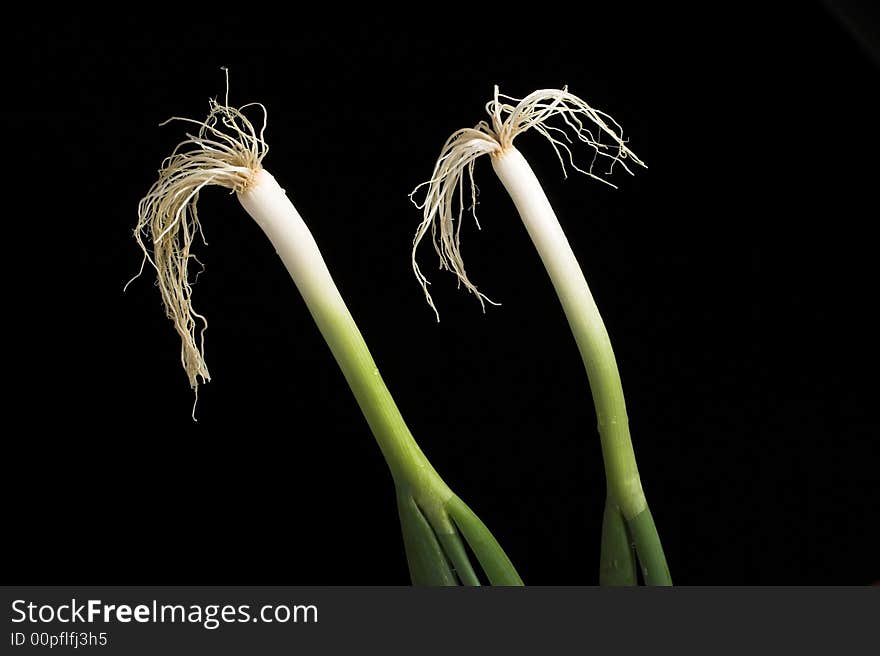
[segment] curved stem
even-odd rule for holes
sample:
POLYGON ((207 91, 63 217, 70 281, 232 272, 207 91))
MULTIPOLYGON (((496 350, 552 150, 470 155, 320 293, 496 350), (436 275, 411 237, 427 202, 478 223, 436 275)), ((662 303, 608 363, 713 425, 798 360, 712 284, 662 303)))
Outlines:
POLYGON ((565 312, 588 375, 596 412, 608 487, 625 520, 629 521, 647 511, 647 504, 642 487, 631 440, 621 380, 613 350, 606 328, 582 271, 544 191, 527 161, 514 147, 510 146, 500 153, 491 155, 493 168, 511 197, 547 271, 565 312))
POLYGON ((344 375, 379 445, 396 481, 406 484, 417 494, 430 490, 435 498, 424 505, 442 505, 452 494, 416 443, 384 382, 363 338, 336 286, 311 233, 294 206, 271 174, 262 169, 249 189, 238 196, 241 204, 260 226, 271 241, 301 294, 314 320, 344 375))
MULTIPOLYGON (((265 170, 259 170, 247 190, 238 195, 241 204, 267 235, 287 268, 344 375, 378 443, 393 476, 398 492, 398 505, 413 582, 431 585, 456 582, 448 562, 452 561, 462 582, 473 584, 476 579, 458 534, 447 513, 447 504, 457 498, 443 481, 416 443, 387 388, 371 355, 326 266, 314 239, 300 215, 272 175, 265 170)), ((482 528, 481 540, 497 543, 480 521, 482 528)))

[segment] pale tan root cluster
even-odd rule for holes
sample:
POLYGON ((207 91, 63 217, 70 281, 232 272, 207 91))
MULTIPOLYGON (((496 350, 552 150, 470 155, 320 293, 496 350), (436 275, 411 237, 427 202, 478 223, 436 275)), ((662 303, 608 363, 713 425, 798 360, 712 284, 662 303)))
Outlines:
POLYGON ((522 99, 500 94, 496 85, 493 99, 485 106, 492 122, 480 121, 475 127, 458 130, 445 143, 430 179, 416 188, 410 196, 424 215, 414 237, 411 254, 413 271, 425 294, 427 301, 439 320, 439 314, 428 289, 429 282, 422 272, 416 260, 416 252, 421 241, 429 231, 440 262, 440 269, 451 271, 465 288, 476 296, 485 312, 485 302, 493 303, 468 278, 462 259, 460 245, 460 232, 467 199, 476 222, 475 208, 478 191, 473 179, 474 162, 483 154, 498 155, 511 146, 515 137, 532 128, 548 139, 557 154, 565 175, 566 161, 576 170, 613 187, 612 183, 594 172, 594 166, 602 157, 610 161, 605 175, 611 175, 616 162, 632 175, 628 160, 639 166, 646 166, 626 145, 621 126, 609 115, 593 108, 582 99, 568 92, 567 88, 538 90, 522 99), (576 166, 570 147, 576 140, 592 148, 594 155, 587 169, 576 166), (415 193, 426 187, 425 197, 420 201, 414 200, 415 193), (465 178, 471 187, 469 193, 465 191, 465 178))
POLYGON ((181 360, 192 388, 196 391, 200 380, 207 382, 211 378, 204 359, 204 335, 208 321, 192 307, 191 261, 196 268, 202 266, 191 249, 197 234, 204 239, 197 211, 199 192, 208 185, 216 185, 240 192, 248 186, 268 150, 264 137, 266 113, 262 105, 252 104, 236 109, 228 106, 228 96, 224 105, 212 100, 207 118, 203 121, 174 117, 161 125, 178 119, 198 126, 198 131, 187 136, 162 163, 158 179, 139 203, 137 224, 134 235, 145 256, 137 277, 143 272, 144 265, 148 260, 157 272, 157 283, 167 315, 181 338, 181 360), (259 133, 242 111, 251 105, 263 109, 263 124, 259 133))

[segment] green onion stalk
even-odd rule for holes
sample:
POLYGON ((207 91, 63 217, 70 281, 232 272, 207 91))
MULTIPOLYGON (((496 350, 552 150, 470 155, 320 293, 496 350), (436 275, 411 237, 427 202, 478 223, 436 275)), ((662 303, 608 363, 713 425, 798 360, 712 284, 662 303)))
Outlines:
POLYGON ((592 171, 596 162, 603 159, 632 173, 629 164, 645 165, 625 144, 620 126, 610 117, 564 89, 541 89, 520 100, 500 94, 496 86, 493 100, 486 105, 490 120, 456 132, 444 144, 423 200, 416 203, 424 213, 413 243, 412 266, 433 311, 440 318, 416 259, 417 246, 430 231, 443 269, 453 272, 463 286, 477 297, 483 307, 492 301, 469 280, 460 253, 460 232, 465 210, 465 181, 469 180, 471 208, 476 206, 476 188, 472 179, 475 160, 489 154, 494 171, 509 194, 546 269, 567 318, 587 372, 595 408, 606 476, 606 490, 601 543, 599 578, 602 585, 637 585, 637 563, 648 585, 672 585, 662 545, 644 493, 632 443, 621 380, 610 338, 584 275, 548 199, 530 165, 513 144, 514 137, 533 127, 550 141, 565 171, 566 162, 577 170, 607 184, 612 184, 592 171), (596 157, 587 171, 575 166, 569 145, 576 139, 593 148, 596 157))
POLYGON ((263 230, 285 265, 351 389, 389 467, 396 489, 397 503, 411 580, 414 585, 480 585, 480 580, 464 543, 468 545, 492 585, 523 585, 518 573, 496 539, 470 508, 447 486, 414 440, 326 266, 314 238, 284 190, 261 164, 268 150, 265 138, 265 107, 262 130, 257 131, 242 110, 229 107, 228 96, 224 105, 212 100, 209 116, 203 121, 181 119, 197 126, 163 163, 158 179, 140 203, 135 237, 144 252, 144 260, 155 268, 165 311, 181 338, 181 361, 196 395, 199 383, 211 380, 204 359, 205 318, 192 308, 188 270, 193 242, 201 230, 196 207, 200 191, 211 184, 233 190, 243 208, 263 230))

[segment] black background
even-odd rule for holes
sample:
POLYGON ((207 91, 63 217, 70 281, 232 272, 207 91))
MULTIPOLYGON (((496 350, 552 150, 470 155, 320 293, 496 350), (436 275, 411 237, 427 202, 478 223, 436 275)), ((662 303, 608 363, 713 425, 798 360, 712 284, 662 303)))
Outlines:
POLYGON ((554 293, 513 206, 485 161, 477 165, 482 231, 464 227, 463 250, 471 279, 503 306, 486 312, 439 270, 427 245, 420 254, 442 316, 437 325, 410 270, 409 248, 420 215, 406 194, 427 177, 448 134, 480 120, 495 83, 512 96, 563 84, 618 119, 648 170, 616 175, 617 191, 576 175, 564 181, 550 146, 533 133, 516 141, 546 187, 604 315, 621 368, 643 481, 677 584, 867 584, 880 579, 876 522, 875 237, 880 72, 871 57, 872 24, 847 2, 832 10, 808 2, 786 17, 714 8, 646 12, 639 2, 568 12, 561 8, 447 7, 400 16, 376 7, 365 17, 338 10, 288 21, 262 6, 193 15, 166 8, 151 16, 32 18, 7 27, 5 238, 7 383, 3 470, 8 573, 18 583, 307 584, 404 584, 408 581, 390 477, 352 396, 282 265, 257 227, 225 191, 205 192, 200 208, 209 245, 198 252, 208 268, 196 287, 195 304, 208 318, 207 357, 214 381, 202 388, 197 423, 190 421, 192 397, 179 364, 179 344, 148 275, 121 292, 141 260, 131 236, 138 201, 184 130, 157 124, 172 115, 203 117, 209 98, 224 94, 223 65, 231 70, 231 103, 262 102, 269 110, 267 166, 302 212, 415 437, 448 483, 493 530, 528 584, 595 584, 604 481, 586 376, 554 293))

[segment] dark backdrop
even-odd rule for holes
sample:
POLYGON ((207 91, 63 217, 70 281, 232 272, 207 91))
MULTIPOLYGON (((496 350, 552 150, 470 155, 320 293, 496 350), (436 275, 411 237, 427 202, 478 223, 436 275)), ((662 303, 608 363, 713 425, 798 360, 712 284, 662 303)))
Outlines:
POLYGON ((150 273, 121 293, 141 261, 131 235, 139 201, 183 129, 157 124, 171 115, 202 117, 225 86, 221 66, 230 67, 232 104, 260 101, 269 109, 267 166, 284 185, 307 222, 417 441, 448 483, 487 522, 529 584, 595 584, 604 486, 600 453, 586 376, 554 293, 512 205, 486 162, 477 164, 482 230, 463 228, 463 251, 471 278, 503 306, 485 312, 439 270, 429 245, 420 254, 443 320, 436 323, 409 268, 410 239, 421 217, 406 194, 427 176, 449 133, 480 120, 495 83, 512 96, 563 84, 618 120, 649 169, 616 176, 617 191, 575 174, 564 180, 549 144, 530 132, 516 142, 545 185, 603 312, 621 368, 641 475, 678 584, 866 584, 878 580, 874 288, 878 82, 869 29, 858 37, 826 7, 807 3, 786 17, 711 9, 646 13, 639 2, 577 13, 554 8, 534 17, 497 6, 391 17, 378 7, 367 17, 338 12, 288 23, 272 13, 146 17, 25 19, 8 27, 3 115, 6 129, 7 382, 3 470, 7 573, 16 583, 404 584, 408 581, 390 476, 355 403, 295 288, 261 232, 224 190, 204 192, 201 213, 209 245, 198 250, 207 268, 195 289, 195 305, 208 317, 207 356, 214 380, 202 388, 196 424, 190 418, 192 396, 179 363, 179 340, 164 316, 150 273))

